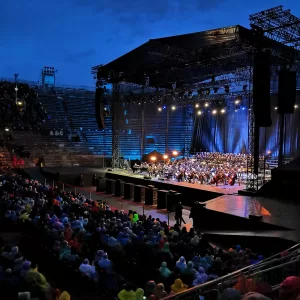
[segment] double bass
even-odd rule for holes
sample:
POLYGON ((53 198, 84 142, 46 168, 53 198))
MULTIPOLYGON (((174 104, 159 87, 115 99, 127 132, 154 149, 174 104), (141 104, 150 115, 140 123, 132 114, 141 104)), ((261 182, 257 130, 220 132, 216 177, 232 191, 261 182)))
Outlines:
POLYGON ((237 175, 235 174, 233 174, 229 176, 228 184, 232 186, 234 185, 237 178, 237 175))

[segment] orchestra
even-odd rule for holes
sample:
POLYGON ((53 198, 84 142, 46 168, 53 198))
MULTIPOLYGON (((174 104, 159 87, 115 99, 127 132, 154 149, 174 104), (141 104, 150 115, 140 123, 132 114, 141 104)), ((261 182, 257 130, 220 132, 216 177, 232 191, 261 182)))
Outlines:
POLYGON ((170 160, 162 162, 155 162, 149 163, 143 162, 139 164, 135 164, 133 167, 133 172, 150 176, 151 177, 157 177, 169 180, 176 180, 179 182, 188 182, 193 184, 224 185, 233 186, 237 183, 240 183, 245 177, 247 173, 247 158, 245 154, 217 153, 207 153, 203 152, 187 158, 179 158, 174 160, 170 160))

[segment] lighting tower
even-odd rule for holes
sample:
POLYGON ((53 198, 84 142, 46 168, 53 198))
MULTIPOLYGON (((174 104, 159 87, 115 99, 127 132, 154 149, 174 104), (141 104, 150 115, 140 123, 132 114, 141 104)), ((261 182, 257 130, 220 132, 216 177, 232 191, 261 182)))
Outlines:
POLYGON ((41 71, 42 80, 41 80, 43 88, 55 87, 56 76, 55 74, 59 71, 54 68, 55 67, 44 66, 44 67, 41 71))

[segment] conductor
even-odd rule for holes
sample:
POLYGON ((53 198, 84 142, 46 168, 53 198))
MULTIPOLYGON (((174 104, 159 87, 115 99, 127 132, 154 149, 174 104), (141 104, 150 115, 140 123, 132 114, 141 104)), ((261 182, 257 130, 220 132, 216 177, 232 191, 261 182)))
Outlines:
POLYGON ((179 202, 176 207, 175 211, 175 215, 176 225, 177 223, 180 227, 182 223, 182 221, 185 225, 186 223, 182 217, 182 213, 183 207, 181 203, 182 202, 179 202))

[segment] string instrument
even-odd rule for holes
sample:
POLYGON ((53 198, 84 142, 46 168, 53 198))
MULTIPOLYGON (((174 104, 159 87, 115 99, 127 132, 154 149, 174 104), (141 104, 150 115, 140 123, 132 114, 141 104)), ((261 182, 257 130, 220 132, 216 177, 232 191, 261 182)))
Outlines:
POLYGON ((234 185, 237 178, 237 175, 235 174, 233 174, 229 176, 228 184, 232 186, 234 185))
POLYGON ((219 176, 217 175, 215 175, 211 181, 211 184, 215 184, 218 183, 219 179, 219 176))

